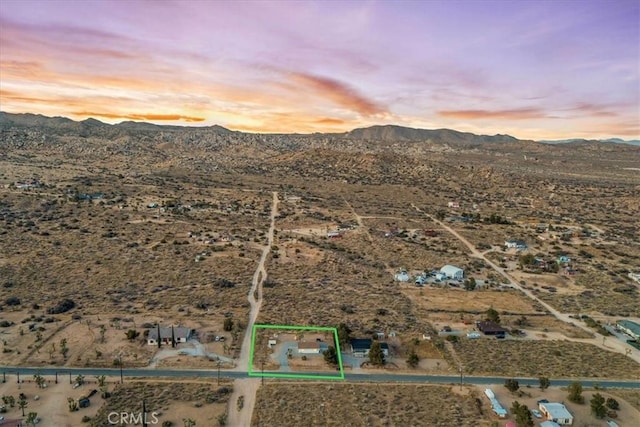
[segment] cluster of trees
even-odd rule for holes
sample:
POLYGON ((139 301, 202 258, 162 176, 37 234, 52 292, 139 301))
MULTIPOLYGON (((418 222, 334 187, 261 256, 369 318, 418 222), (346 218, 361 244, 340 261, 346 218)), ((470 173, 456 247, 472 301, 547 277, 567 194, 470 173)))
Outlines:
POLYGON ((534 425, 533 419, 530 410, 527 405, 521 404, 517 401, 514 401, 511 408, 512 413, 514 414, 516 419, 516 423, 518 427, 533 427, 534 425))

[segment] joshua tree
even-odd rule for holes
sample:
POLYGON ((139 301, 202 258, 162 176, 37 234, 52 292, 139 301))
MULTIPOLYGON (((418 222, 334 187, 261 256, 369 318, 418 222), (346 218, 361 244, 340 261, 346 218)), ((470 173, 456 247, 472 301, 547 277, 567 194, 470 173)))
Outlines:
POLYGON ((22 415, 24 418, 25 414, 24 411, 27 406, 28 406, 28 401, 27 403, 26 397, 22 392, 19 397, 18 403, 18 407, 22 410, 22 415))
POLYGON ((66 361, 69 350, 69 349, 67 346, 67 339, 65 338, 60 341, 60 351, 63 356, 63 357, 66 361))
POLYGON ((44 388, 45 380, 43 376, 38 373, 34 375, 34 380, 39 388, 44 388))

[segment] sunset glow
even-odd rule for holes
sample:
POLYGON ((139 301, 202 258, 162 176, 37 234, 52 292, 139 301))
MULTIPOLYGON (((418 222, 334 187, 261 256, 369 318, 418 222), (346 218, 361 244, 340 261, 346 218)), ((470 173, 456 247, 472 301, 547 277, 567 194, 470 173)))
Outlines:
POLYGON ((4 1, 0 2, 0 110, 10 112, 28 112, 82 119, 91 117, 110 123, 131 120, 197 126, 218 124, 236 130, 259 132, 336 132, 377 124, 393 124, 425 128, 449 128, 483 134, 510 134, 519 138, 546 139, 575 137, 640 139, 640 4, 637 0, 589 1, 338 1, 334 2, 276 1, 4 1))

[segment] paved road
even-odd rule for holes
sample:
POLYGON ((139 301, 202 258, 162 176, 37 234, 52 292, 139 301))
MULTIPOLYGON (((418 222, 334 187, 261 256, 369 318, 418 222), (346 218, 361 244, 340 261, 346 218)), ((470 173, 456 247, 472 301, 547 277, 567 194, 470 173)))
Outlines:
MULTIPOLYGON (((48 376, 52 376, 58 373, 59 381, 65 381, 70 373, 73 378, 80 373, 86 377, 101 375, 116 377, 120 377, 120 370, 107 368, 58 368, 12 367, 0 366, 0 375, 5 374, 8 382, 16 379, 16 373, 20 373, 22 379, 33 380, 32 376, 37 373, 48 376)), ((415 383, 458 384, 460 380, 460 375, 444 376, 383 373, 367 373, 359 374, 345 373, 345 380, 353 382, 402 383, 415 383)), ((122 377, 163 378, 217 378, 217 370, 213 368, 209 370, 187 370, 165 369, 152 370, 144 369, 122 369, 122 377)), ((618 388, 635 388, 640 389, 640 378, 632 381, 585 378, 581 379, 562 379, 551 379, 552 386, 566 386, 576 380, 581 382, 583 386, 590 387, 597 384, 603 387, 618 388)), ((463 376, 463 383, 468 384, 481 385, 490 384, 504 384, 506 377, 463 376)), ((241 379, 248 378, 247 372, 222 370, 220 374, 221 378, 241 379)), ((538 386, 538 378, 517 378, 521 385, 538 386)), ((316 375, 326 375, 325 371, 316 375)), ((323 382, 327 382, 332 380, 318 380, 323 382)), ((304 373, 311 375, 315 373, 304 373)), ((275 381, 280 379, 270 379, 275 381)))

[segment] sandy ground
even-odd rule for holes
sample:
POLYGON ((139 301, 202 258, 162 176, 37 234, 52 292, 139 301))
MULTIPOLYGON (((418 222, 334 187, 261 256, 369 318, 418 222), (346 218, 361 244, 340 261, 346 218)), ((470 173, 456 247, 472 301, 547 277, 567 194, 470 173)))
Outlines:
MULTIPOLYGON (((262 303, 262 285, 268 276, 265 267, 265 262, 273 244, 275 227, 275 219, 278 209, 278 193, 274 191, 271 213, 271 222, 268 234, 268 244, 264 247, 263 252, 252 281, 252 286, 249 292, 248 299, 251 306, 251 310, 248 323, 244 336, 241 353, 237 365, 237 369, 242 370, 246 370, 249 362, 249 354, 251 343, 253 326, 258 316, 262 303)), ((236 426, 250 426, 256 399, 256 394, 260 384, 260 380, 253 378, 236 380, 233 385, 234 389, 229 401, 228 414, 228 425, 233 427, 236 426), (237 405, 238 399, 243 396, 244 402, 243 406, 239 411, 237 405)))

